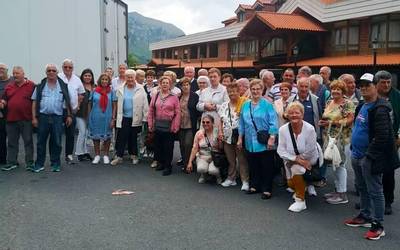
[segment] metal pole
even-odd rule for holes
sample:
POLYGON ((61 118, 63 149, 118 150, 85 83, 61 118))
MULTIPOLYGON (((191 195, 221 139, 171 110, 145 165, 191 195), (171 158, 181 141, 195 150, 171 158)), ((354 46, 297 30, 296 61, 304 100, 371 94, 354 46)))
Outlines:
POLYGON ((377 51, 378 50, 374 49, 373 54, 373 72, 375 75, 376 71, 377 57, 377 51))

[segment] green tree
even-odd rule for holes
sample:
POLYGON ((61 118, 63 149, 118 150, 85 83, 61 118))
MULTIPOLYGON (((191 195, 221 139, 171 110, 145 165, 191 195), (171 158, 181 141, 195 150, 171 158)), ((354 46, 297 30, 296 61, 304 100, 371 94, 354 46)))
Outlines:
POLYGON ((134 67, 139 64, 139 59, 138 61, 137 55, 136 57, 133 53, 129 53, 128 56, 128 67, 134 67))

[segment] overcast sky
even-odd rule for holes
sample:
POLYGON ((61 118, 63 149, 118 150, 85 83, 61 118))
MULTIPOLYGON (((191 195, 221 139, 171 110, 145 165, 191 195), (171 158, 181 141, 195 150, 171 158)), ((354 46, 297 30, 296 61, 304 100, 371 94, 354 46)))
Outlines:
POLYGON ((235 15, 234 12, 240 3, 245 4, 253 4, 256 0, 124 0, 124 2, 128 4, 129 11, 136 11, 145 16, 157 19, 166 22, 171 23, 183 30, 187 34, 191 34, 215 28, 223 27, 222 21, 235 15))

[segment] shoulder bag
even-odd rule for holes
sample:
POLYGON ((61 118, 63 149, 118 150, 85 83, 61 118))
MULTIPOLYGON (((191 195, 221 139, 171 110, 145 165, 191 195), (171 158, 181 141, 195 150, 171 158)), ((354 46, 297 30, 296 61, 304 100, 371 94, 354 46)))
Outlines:
POLYGON ((250 114, 253 125, 256 131, 257 137, 257 141, 261 144, 267 145, 268 144, 269 136, 270 136, 267 130, 258 130, 258 129, 255 123, 252 112, 252 104, 251 102, 249 103, 250 107, 250 114))
MULTIPOLYGON (((322 180, 323 178, 321 175, 319 166, 319 161, 317 161, 317 163, 312 166, 311 170, 307 170, 306 168, 306 171, 303 176, 304 179, 309 182, 314 182, 322 180)), ((288 125, 292 143, 296 155, 300 155, 299 150, 298 152, 297 144, 295 140, 293 130, 291 124, 289 123, 288 125)), ((316 142, 315 142, 316 144, 318 143, 316 142)))

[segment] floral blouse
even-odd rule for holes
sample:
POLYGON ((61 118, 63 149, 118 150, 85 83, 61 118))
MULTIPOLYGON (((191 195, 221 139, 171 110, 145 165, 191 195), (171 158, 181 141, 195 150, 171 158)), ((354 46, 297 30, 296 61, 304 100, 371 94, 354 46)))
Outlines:
POLYGON ((240 113, 241 107, 246 99, 247 98, 240 97, 236 106, 232 106, 229 101, 223 103, 218 109, 218 115, 220 116, 222 123, 224 137, 224 141, 229 144, 233 143, 232 142, 232 130, 237 129, 238 129, 239 123, 240 113))
MULTIPOLYGON (((322 117, 326 118, 330 121, 343 121, 344 124, 347 120, 347 117, 355 112, 355 107, 352 101, 346 98, 344 103, 340 105, 334 104, 333 100, 329 100, 326 104, 325 110, 322 117)), ((351 125, 349 126, 345 125, 342 130, 342 135, 341 137, 345 146, 350 143, 351 133, 351 125)), ((330 137, 336 137, 340 130, 340 126, 333 125, 331 126, 330 137)), ((328 127, 324 129, 323 138, 324 141, 328 141, 328 127)))
POLYGON ((212 148, 216 148, 218 144, 218 129, 214 128, 212 137, 208 137, 208 141, 205 135, 205 130, 201 129, 197 132, 194 138, 193 147, 194 148, 198 149, 198 154, 201 155, 207 156, 211 156, 211 149, 208 143, 209 141, 212 148))

